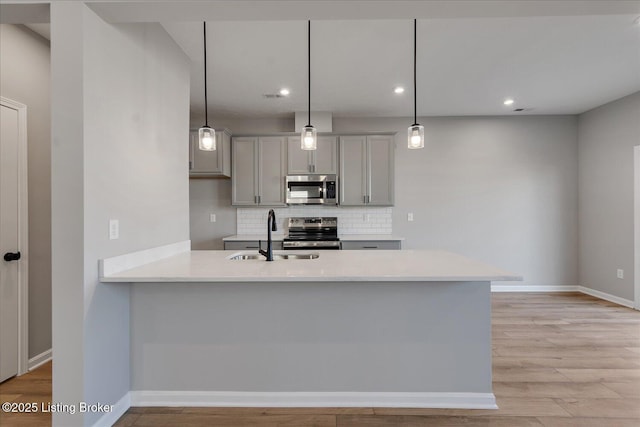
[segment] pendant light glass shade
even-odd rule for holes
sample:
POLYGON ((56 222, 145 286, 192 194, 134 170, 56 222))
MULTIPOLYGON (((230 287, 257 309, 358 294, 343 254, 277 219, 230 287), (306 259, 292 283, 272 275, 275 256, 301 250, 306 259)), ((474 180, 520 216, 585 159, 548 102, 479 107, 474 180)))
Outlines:
POLYGON ((408 128, 408 149, 415 149, 424 148, 424 126, 418 124, 414 124, 408 128))
POLYGON ((204 151, 216 151, 216 140, 215 129, 208 126, 208 108, 207 85, 207 60, 206 37, 206 22, 204 22, 203 29, 204 53, 204 78, 205 100, 205 125, 199 129, 198 135, 199 137, 198 149, 204 151))
POLYGON ((315 127, 311 125, 308 125, 303 127, 301 135, 301 149, 306 150, 317 150, 317 131, 315 127))
POLYGON ((417 80, 416 76, 417 40, 416 33, 417 35, 417 20, 414 18, 414 123, 408 129, 408 149, 419 149, 424 148, 424 126, 417 123, 417 86, 416 82, 417 80))
POLYGON ((308 124, 303 127, 301 134, 301 150, 317 150, 317 131, 315 127, 311 123, 310 116, 311 118, 310 109, 311 87, 311 49, 310 38, 311 24, 309 19, 308 24, 308 124))
POLYGON ((215 130, 210 127, 205 125, 199 129, 199 149, 203 151, 216 151, 216 139, 215 130))

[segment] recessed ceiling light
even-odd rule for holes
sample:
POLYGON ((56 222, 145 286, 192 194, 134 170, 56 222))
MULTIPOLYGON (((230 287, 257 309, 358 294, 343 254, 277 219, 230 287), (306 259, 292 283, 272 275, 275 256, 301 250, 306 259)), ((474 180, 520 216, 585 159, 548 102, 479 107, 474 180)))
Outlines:
POLYGON ((290 91, 288 89, 284 88, 279 91, 280 95, 284 96, 288 96, 290 93, 290 91))
POLYGON ((514 100, 510 98, 506 99, 505 99, 503 103, 505 105, 510 105, 514 104, 514 100))
POLYGON ((398 86, 394 88, 394 93, 399 94, 400 94, 404 93, 405 89, 403 87, 399 86, 398 86))

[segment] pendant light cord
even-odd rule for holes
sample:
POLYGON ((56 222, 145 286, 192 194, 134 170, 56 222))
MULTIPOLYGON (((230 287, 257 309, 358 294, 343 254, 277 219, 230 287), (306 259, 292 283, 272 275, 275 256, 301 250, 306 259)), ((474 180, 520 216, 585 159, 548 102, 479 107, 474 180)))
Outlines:
POLYGON ((416 69, 417 69, 416 65, 417 59, 416 60, 417 54, 417 38, 416 34, 417 32, 417 19, 414 19, 414 125, 417 124, 417 86, 416 69))
POLYGON ((308 125, 306 126, 311 126, 310 115, 310 108, 311 86, 311 55, 310 51, 311 47, 310 37, 311 31, 311 23, 309 19, 308 21, 308 125))
POLYGON ((208 108, 207 85, 207 49, 206 26, 206 20, 203 24, 204 46, 204 81, 205 103, 205 126, 208 127, 208 108))

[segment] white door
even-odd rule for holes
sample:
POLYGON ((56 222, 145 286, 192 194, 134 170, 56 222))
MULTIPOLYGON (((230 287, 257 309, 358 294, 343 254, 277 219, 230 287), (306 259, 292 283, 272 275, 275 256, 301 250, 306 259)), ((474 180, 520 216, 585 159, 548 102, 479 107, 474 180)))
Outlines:
MULTIPOLYGON (((18 217, 19 213, 18 209, 19 121, 18 110, 2 104, 0 120, 0 266, 0 382, 18 374, 18 327, 19 285, 18 268, 19 260, 8 261, 4 259, 6 254, 18 253, 18 217)), ((7 255, 7 259, 12 256, 7 255)))

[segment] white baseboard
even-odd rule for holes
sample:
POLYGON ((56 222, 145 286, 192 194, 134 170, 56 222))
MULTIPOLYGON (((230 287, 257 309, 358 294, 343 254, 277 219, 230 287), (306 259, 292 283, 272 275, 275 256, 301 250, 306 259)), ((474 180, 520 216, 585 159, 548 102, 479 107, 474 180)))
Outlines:
POLYGON ((494 393, 455 393, 449 392, 439 393, 365 392, 220 392, 198 391, 131 391, 131 406, 160 406, 221 407, 360 407, 435 408, 484 409, 497 409, 494 393))
POLYGON ((582 286, 578 285, 513 285, 491 284, 491 292, 579 292, 627 307, 634 308, 634 301, 582 286))
POLYGON ((113 405, 113 410, 104 414, 104 415, 93 424, 93 427, 110 427, 114 425, 117 421, 131 406, 131 392, 127 392, 117 403, 113 405))
POLYGON ((634 301, 619 297, 593 289, 581 286, 577 286, 578 290, 583 293, 592 296, 624 306, 631 308, 634 308, 634 301))
POLYGON ((491 288, 491 292, 580 292, 579 286, 573 285, 512 285, 496 284, 492 283, 491 288))
POLYGON ((49 349, 41 353, 28 360, 28 372, 35 369, 48 362, 52 359, 52 351, 53 350, 49 349))

